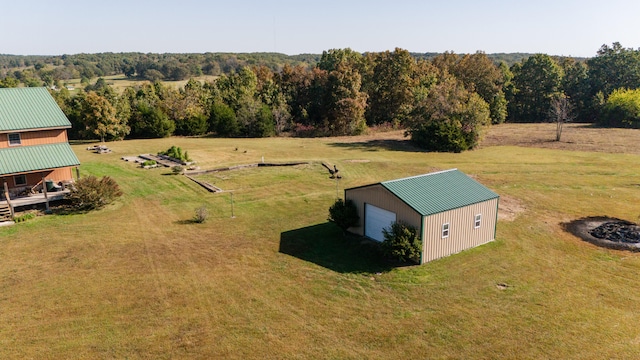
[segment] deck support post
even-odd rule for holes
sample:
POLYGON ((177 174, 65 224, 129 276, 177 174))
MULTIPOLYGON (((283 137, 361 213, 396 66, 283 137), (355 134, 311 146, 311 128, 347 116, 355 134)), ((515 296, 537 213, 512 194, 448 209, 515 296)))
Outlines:
POLYGON ((42 180, 43 192, 45 199, 46 212, 49 213, 50 211, 48 195, 47 189, 46 180, 44 176, 42 176, 42 180))
POLYGON ((5 179, 3 179, 3 183, 4 191, 5 198, 10 209, 12 217, 15 216, 13 205, 11 203, 8 187, 7 183, 5 179))

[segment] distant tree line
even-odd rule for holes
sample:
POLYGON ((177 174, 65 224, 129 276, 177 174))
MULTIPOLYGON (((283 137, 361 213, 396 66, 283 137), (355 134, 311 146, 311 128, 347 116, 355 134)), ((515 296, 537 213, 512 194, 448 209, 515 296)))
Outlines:
MULTIPOLYGON (((87 84, 93 79, 106 76, 124 74, 129 78, 152 81, 165 80, 182 80, 203 75, 218 75, 236 72, 243 67, 265 66, 273 71, 280 71, 286 64, 292 66, 315 66, 320 59, 321 54, 303 54, 291 56, 277 53, 242 53, 238 54, 228 53, 180 54, 128 53, 97 53, 53 56, 19 55, 0 55, 0 79, 3 85, 46 86, 54 86, 60 87, 69 79, 81 79, 83 84, 87 84)), ((513 53, 509 54, 489 54, 488 57, 496 63, 505 62, 509 66, 533 55, 524 53, 513 53)), ((436 53, 411 53, 412 57, 421 60, 430 60, 440 54, 436 53)))
MULTIPOLYGON (((461 151, 473 148, 478 144, 485 126, 505 122, 541 122, 554 120, 551 107, 561 98, 573 112, 572 117, 578 121, 593 122, 607 126, 640 127, 640 50, 624 48, 618 43, 602 46, 595 57, 584 60, 540 54, 531 55, 509 66, 505 61, 497 63, 483 52, 461 55, 449 53, 418 57, 403 49, 363 54, 347 49, 326 50, 312 67, 306 61, 270 66, 259 63, 221 69, 217 81, 202 83, 191 79, 183 88, 174 89, 155 79, 126 89, 123 93, 116 93, 102 78, 78 95, 72 96, 64 89, 52 93, 74 125, 71 136, 78 138, 120 139, 125 137, 148 138, 176 135, 195 136, 209 133, 226 137, 261 137, 285 134, 296 136, 334 136, 359 134, 372 127, 404 129, 414 142, 428 150, 445 151, 461 151)), ((154 70, 162 74, 176 72, 176 65, 189 63, 176 61, 132 62, 134 76, 154 70)), ((0 86, 17 86, 8 76, 0 81, 0 86)))
POLYGON ((243 54, 221 53, 187 54, 121 53, 100 53, 53 56, 36 56, 0 55, 0 80, 21 83, 27 86, 61 86, 68 79, 82 79, 84 83, 89 83, 91 79, 112 75, 125 74, 128 78, 153 81, 162 80, 182 80, 203 75, 216 75, 234 72, 245 66, 263 65, 275 71, 282 68, 285 64, 294 65, 312 65, 318 61, 320 55, 306 54, 292 56, 276 53, 255 53, 243 54))

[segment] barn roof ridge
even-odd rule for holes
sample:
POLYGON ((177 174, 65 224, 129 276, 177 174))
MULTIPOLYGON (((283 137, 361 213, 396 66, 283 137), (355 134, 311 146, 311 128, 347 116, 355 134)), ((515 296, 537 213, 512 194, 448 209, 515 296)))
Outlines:
POLYGON ((379 183, 385 188, 420 214, 426 216, 498 198, 499 195, 457 169, 452 169, 441 171, 384 182, 379 183))
POLYGON ((403 178, 384 181, 380 182, 380 184, 390 183, 409 180, 423 177, 427 176, 436 175, 449 172, 458 170, 457 168, 453 168, 451 169, 443 170, 429 173, 411 176, 403 178))

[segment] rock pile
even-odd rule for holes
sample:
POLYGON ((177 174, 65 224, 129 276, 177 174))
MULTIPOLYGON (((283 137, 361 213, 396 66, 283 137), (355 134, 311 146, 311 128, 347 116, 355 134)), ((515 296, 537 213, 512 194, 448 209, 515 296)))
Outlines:
POLYGON ((594 237, 620 243, 640 243, 640 226, 626 221, 618 221, 614 222, 606 222, 599 226, 593 229, 589 233, 594 237))

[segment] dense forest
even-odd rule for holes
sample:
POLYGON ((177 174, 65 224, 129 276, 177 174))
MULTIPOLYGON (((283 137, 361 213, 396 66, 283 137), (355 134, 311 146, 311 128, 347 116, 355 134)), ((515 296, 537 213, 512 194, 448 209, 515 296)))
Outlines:
POLYGON ((579 121, 596 123, 605 126, 640 127, 640 51, 614 44, 602 46, 593 58, 581 59, 535 54, 417 54, 401 49, 376 53, 358 53, 348 49, 328 50, 321 55, 245 54, 143 54, 139 53, 66 55, 49 57, 0 55, 0 87, 59 85, 51 92, 74 125, 70 136, 77 138, 121 139, 125 137, 147 138, 176 135, 195 136, 206 134, 235 137, 261 137, 287 134, 293 136, 330 136, 359 134, 370 128, 402 128, 419 145, 429 150, 461 151, 476 147, 485 126, 505 122, 579 121), (101 76, 123 74, 133 79, 147 80, 118 93, 101 76), (191 79, 180 90, 167 86, 161 81, 193 78, 203 74, 218 75, 215 81, 205 83, 191 79), (85 89, 73 96, 59 83, 72 78, 84 78, 85 89))
MULTIPOLYGON (((122 74, 133 79, 142 79, 151 81, 162 80, 182 80, 203 75, 212 75, 229 74, 247 66, 264 66, 274 71, 279 71, 286 65, 294 66, 298 65, 315 66, 321 58, 321 54, 304 54, 292 56, 276 53, 250 53, 244 54, 222 53, 188 54, 99 53, 53 56, 42 56, 0 55, 0 79, 13 78, 26 85, 41 86, 61 85, 67 79, 84 79, 87 83, 93 78, 122 74)), ((510 54, 489 54, 488 57, 496 63, 504 62, 510 66, 532 55, 521 53, 510 54)), ((439 53, 410 53, 414 58, 428 60, 436 57, 439 53)))

